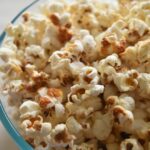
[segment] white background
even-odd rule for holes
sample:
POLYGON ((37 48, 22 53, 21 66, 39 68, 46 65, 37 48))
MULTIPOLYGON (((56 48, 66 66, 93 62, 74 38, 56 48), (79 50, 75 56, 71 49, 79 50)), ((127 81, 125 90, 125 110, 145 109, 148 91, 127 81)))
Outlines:
MULTIPOLYGON (((25 6, 31 3, 34 0, 0 0, 0 33, 2 32, 5 27, 14 16, 25 6)), ((19 150, 3 127, 1 123, 0 124, 0 150, 19 150)))

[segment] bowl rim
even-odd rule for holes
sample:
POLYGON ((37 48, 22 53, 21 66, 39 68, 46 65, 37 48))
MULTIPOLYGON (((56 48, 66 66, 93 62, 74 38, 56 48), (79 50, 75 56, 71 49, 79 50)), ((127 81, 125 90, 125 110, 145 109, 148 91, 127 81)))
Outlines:
MULTIPOLYGON (((24 150, 33 150, 33 149, 25 140, 20 134, 14 126, 10 119, 9 118, 5 110, 1 101, 0 99, 0 120, 6 130, 9 134, 10 136, 14 141, 19 148, 19 149, 24 150)), ((34 0, 34 1, 25 7, 13 18, 11 22, 12 24, 16 22, 23 13, 30 8, 35 4, 41 0, 34 0)), ((1 34, 0 37, 0 46, 2 45, 4 38, 5 40, 6 34, 5 29, 1 34)))

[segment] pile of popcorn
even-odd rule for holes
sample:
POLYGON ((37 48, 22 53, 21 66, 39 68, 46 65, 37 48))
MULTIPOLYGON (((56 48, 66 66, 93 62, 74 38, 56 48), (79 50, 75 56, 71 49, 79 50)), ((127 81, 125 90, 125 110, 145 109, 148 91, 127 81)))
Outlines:
POLYGON ((99 2, 99 0, 78 0, 71 2, 61 0, 44 3, 40 7, 40 13, 35 13, 27 12, 23 14, 23 22, 13 25, 11 24, 6 28, 7 36, 0 50, 0 57, 3 63, 0 67, 0 71, 4 73, 3 77, 4 83, 3 88, 3 92, 9 95, 9 104, 16 109, 15 117, 18 118, 17 122, 23 136, 29 144, 37 150, 150 150, 150 0, 118 0, 118 5, 114 7, 109 4, 99 2))

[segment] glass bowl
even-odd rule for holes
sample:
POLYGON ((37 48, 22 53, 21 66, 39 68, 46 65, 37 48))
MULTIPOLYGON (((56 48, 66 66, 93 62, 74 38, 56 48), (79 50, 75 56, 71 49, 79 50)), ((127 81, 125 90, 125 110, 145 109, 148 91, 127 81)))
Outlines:
MULTIPOLYGON (((8 97, 6 96, 0 95, 0 120, 7 131, 11 137, 17 145, 20 148, 18 149, 25 150, 33 150, 33 149, 24 139, 21 135, 19 131, 11 118, 11 110, 10 110, 8 105, 7 100, 8 97)), ((46 1, 47 0, 34 0, 33 2, 24 8, 12 19, 11 23, 13 24, 19 21, 23 13, 28 10, 31 11, 36 11, 41 2, 42 2, 42 3, 46 1)), ((0 36, 0 47, 3 42, 6 36, 6 34, 4 30, 0 36)), ((2 83, 2 79, 0 78, 0 83, 2 83)), ((0 76, 1 77, 1 74, 0 76)))

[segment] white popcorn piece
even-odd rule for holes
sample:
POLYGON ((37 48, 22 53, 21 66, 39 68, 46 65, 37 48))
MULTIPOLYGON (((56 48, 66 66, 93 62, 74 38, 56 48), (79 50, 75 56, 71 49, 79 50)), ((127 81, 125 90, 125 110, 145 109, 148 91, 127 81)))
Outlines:
POLYGON ((115 85, 117 86, 118 90, 122 92, 131 91, 135 90, 137 88, 138 82, 137 78, 138 76, 138 72, 135 70, 128 70, 130 71, 119 73, 115 73, 113 76, 113 80, 115 85))
POLYGON ((27 72, 27 73, 32 74, 36 68, 36 66, 29 64, 28 63, 25 67, 25 68, 27 72))
MULTIPOLYGON (((87 90, 85 92, 86 95, 97 96, 103 93, 104 91, 104 86, 102 85, 94 85, 92 86, 87 90)), ((85 95, 85 97, 86 97, 86 96, 85 95)))
POLYGON ((147 138, 149 133, 150 123, 149 122, 145 122, 143 118, 138 118, 140 119, 135 119, 132 126, 133 130, 133 132, 139 136, 141 138, 147 139, 145 138, 147 138))
POLYGON ((30 47, 27 47, 25 50, 25 55, 28 60, 28 57, 32 56, 31 57, 33 56, 34 57, 41 57, 39 58, 44 59, 45 58, 44 49, 42 47, 35 45, 30 45, 30 47))
POLYGON ((121 96, 120 94, 119 101, 120 99, 119 103, 121 106, 130 111, 133 111, 135 108, 135 101, 132 97, 127 95, 128 94, 122 94, 121 96))
POLYGON ((150 41, 148 40, 143 40, 145 41, 141 41, 137 43, 134 47, 132 46, 133 47, 129 47, 125 50, 126 51, 120 54, 122 59, 126 61, 126 63, 130 65, 130 63, 133 67, 137 67, 140 64, 144 65, 145 62, 149 62, 150 59, 149 50, 150 41))
POLYGON ((137 18, 145 21, 146 18, 149 14, 149 8, 148 10, 150 3, 149 1, 144 1, 140 3, 138 3, 132 7, 129 13, 129 16, 127 17, 132 18, 137 18))
POLYGON ((104 58, 105 57, 114 53, 115 53, 119 54, 125 50, 126 46, 126 41, 124 35, 126 32, 126 28, 125 30, 126 24, 123 20, 120 20, 116 22, 109 28, 104 32, 99 34, 96 38, 97 47, 96 47, 99 52, 100 57, 104 58))
POLYGON ((92 96, 88 98, 80 104, 82 105, 80 106, 84 106, 82 107, 89 109, 90 107, 93 111, 93 112, 101 109, 102 107, 102 100, 98 97, 97 97, 92 96))
POLYGON ((110 134, 112 130, 113 123, 113 119, 111 115, 112 114, 105 114, 103 115, 98 119, 95 120, 93 127, 93 129, 92 129, 94 134, 96 137, 97 138, 100 140, 105 140, 110 134))
POLYGON ((96 16, 101 26, 105 27, 106 28, 110 27, 113 23, 120 19, 121 19, 121 15, 116 13, 114 10, 110 9, 110 11, 108 8, 107 12, 105 11, 99 11, 98 15, 96 16))
POLYGON ((85 150, 88 149, 92 149, 96 150, 98 146, 97 146, 98 144, 97 145, 97 141, 93 140, 90 140, 90 141, 82 143, 83 144, 77 145, 73 145, 72 150, 81 149, 85 150))
POLYGON ((84 48, 82 43, 83 42, 78 39, 72 39, 71 42, 66 43, 65 47, 63 49, 64 51, 68 51, 68 52, 72 53, 72 56, 73 54, 75 58, 73 59, 76 61, 80 60, 80 56, 81 58, 83 51, 84 53, 84 48))
POLYGON ((55 109, 56 117, 60 117, 64 115, 65 111, 65 110, 64 106, 60 103, 59 104, 55 104, 55 109))
POLYGON ((96 43, 93 37, 94 36, 88 35, 84 36, 84 38, 82 40, 83 47, 84 47, 87 58, 89 59, 93 58, 94 59, 97 57, 98 53, 96 49, 95 50, 96 44, 96 43))
POLYGON ((83 67, 79 76, 80 83, 91 84, 97 84, 99 80, 98 74, 96 69, 94 67, 86 66, 84 67, 83 67))
POLYGON ((48 89, 44 87, 42 89, 41 87, 38 91, 38 92, 41 97, 45 97, 43 96, 47 95, 47 93, 48 89))
POLYGON ((14 58, 16 56, 15 51, 14 51, 11 49, 6 47, 2 47, 1 49, 0 47, 0 58, 5 61, 9 61, 7 60, 14 58))
POLYGON ((10 81, 11 82, 7 85, 10 93, 10 90, 13 94, 14 93, 18 92, 23 89, 23 84, 21 80, 14 80, 10 81))
POLYGON ((51 144, 55 147, 63 147, 67 146, 67 145, 72 143, 74 138, 74 136, 73 136, 69 133, 67 128, 65 124, 59 124, 55 126, 55 127, 52 131, 51 135, 52 139, 51 140, 51 144), (63 136, 60 136, 61 135, 63 136))
POLYGON ((67 12, 64 12, 61 17, 60 20, 61 25, 64 25, 62 26, 69 24, 70 22, 70 20, 71 14, 67 12))
POLYGON ((50 13, 57 13, 55 12, 60 13, 62 13, 64 9, 64 4, 62 2, 56 1, 58 2, 48 2, 42 5, 41 6, 41 10, 44 14, 48 15, 50 13))
POLYGON ((26 100, 20 107, 19 109, 21 116, 19 117, 23 118, 27 118, 31 116, 34 117, 39 114, 40 114, 41 110, 40 112, 40 107, 38 103, 30 100, 26 100))
POLYGON ((7 34, 9 34, 11 36, 18 37, 20 34, 21 36, 24 31, 24 25, 22 24, 14 25, 10 24, 6 29, 7 34))
POLYGON ((131 19, 129 25, 129 30, 133 30, 137 31, 140 36, 143 36, 145 32, 149 31, 148 30, 148 26, 144 21, 137 19, 131 19))
POLYGON ((149 61, 150 59, 150 48, 149 50, 150 44, 150 40, 146 40, 142 42, 139 42, 139 43, 137 51, 137 55, 138 61, 142 63, 146 61, 149 61))
POLYGON ((144 150, 144 149, 137 140, 133 138, 130 138, 125 140, 121 143, 120 148, 120 150, 126 150, 130 149, 137 150, 144 150))
POLYGON ((91 1, 85 1, 83 2, 73 2, 75 3, 71 4, 70 9, 70 11, 72 15, 73 24, 76 24, 74 25, 81 27, 79 28, 90 29, 88 30, 95 28, 99 27, 98 26, 98 22, 96 16, 94 14, 94 9, 93 5, 91 1), (83 14, 84 12, 84 16, 83 14))
POLYGON ((21 124, 22 129, 24 129, 26 133, 25 134, 33 136, 38 135, 42 136, 46 136, 50 134, 52 128, 51 123, 45 122, 43 122, 43 118, 40 116, 36 116, 36 118, 29 118, 23 121, 21 124))
POLYGON ((121 106, 125 109, 131 111, 133 111, 135 108, 135 103, 134 99, 130 96, 126 94, 122 94, 118 97, 119 96, 109 96, 106 100, 106 104, 108 108, 109 109, 115 107, 116 105, 121 106))
POLYGON ((46 122, 44 122, 41 124, 41 128, 40 133, 42 136, 46 136, 46 135, 50 134, 50 132, 52 128, 52 127, 51 123, 47 122, 49 123, 46 122))
POLYGON ((39 30, 42 30, 40 31, 44 32, 44 30, 46 27, 46 23, 48 22, 47 18, 43 15, 39 14, 29 14, 31 15, 27 14, 31 17, 29 17, 29 22, 39 30))
POLYGON ((71 91, 68 95, 68 98, 72 101, 76 103, 80 103, 82 101, 86 100, 88 98, 93 96, 94 97, 99 95, 103 93, 104 91, 104 86, 102 85, 87 85, 87 86, 79 84, 77 84, 71 87, 71 91))
POLYGON ((116 73, 116 69, 121 66, 121 62, 117 54, 113 54, 109 56, 104 59, 103 59, 97 64, 95 64, 95 66, 100 74, 101 78, 104 83, 106 82, 107 83, 111 82, 113 78, 113 74, 114 74, 116 73))
POLYGON ((66 122, 66 125, 70 133, 74 134, 78 134, 82 129, 82 127, 78 122, 73 116, 72 116, 68 118, 66 122))
POLYGON ((137 49, 135 47, 131 46, 129 46, 129 48, 128 46, 124 52, 120 54, 122 60, 123 60, 128 64, 132 66, 136 66, 138 64, 137 57, 137 49))
POLYGON ((141 73, 138 78, 138 84, 139 82, 138 86, 139 84, 139 90, 138 90, 141 96, 147 98, 149 98, 150 94, 150 74, 145 73, 141 73))
POLYGON ((133 123, 134 119, 133 113, 130 111, 125 109, 121 106, 117 105, 119 106, 115 106, 113 109, 114 121, 115 121, 118 128, 118 129, 127 131, 131 129, 129 128, 132 128, 133 123))
POLYGON ((57 51, 55 52, 50 56, 49 60, 51 63, 51 68, 53 72, 54 76, 60 76, 62 78, 64 76, 69 74, 70 73, 69 66, 70 60, 69 55, 71 54, 65 51, 57 51))
POLYGON ((150 26, 150 16, 149 14, 146 18, 146 20, 145 20, 148 26, 150 26))
POLYGON ((69 64, 69 66, 70 70, 73 75, 78 75, 81 71, 84 66, 85 66, 82 62, 78 61, 75 61, 69 64))
POLYGON ((60 49, 62 45, 61 44, 59 40, 58 39, 58 31, 57 27, 53 26, 55 25, 50 24, 46 29, 45 32, 42 42, 42 47, 46 49, 55 50, 60 49))

